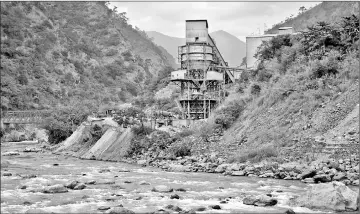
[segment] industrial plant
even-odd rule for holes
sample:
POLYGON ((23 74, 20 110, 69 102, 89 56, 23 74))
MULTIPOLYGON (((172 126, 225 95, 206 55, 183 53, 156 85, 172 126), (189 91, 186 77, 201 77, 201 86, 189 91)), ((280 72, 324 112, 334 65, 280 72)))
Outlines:
POLYGON ((178 48, 178 59, 181 64, 181 69, 171 72, 171 81, 179 85, 181 89, 181 94, 179 98, 179 102, 182 108, 182 119, 204 119, 208 118, 210 114, 224 98, 226 94, 224 90, 224 86, 235 82, 235 73, 238 68, 234 68, 228 67, 228 63, 225 61, 217 47, 215 42, 208 32, 208 24, 207 20, 186 20, 186 44, 178 48))

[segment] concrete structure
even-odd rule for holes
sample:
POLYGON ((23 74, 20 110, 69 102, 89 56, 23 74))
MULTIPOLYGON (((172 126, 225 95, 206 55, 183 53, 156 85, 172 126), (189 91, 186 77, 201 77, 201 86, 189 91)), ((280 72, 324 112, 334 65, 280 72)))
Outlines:
POLYGON ((268 41, 272 39, 273 37, 278 36, 275 34, 266 34, 268 35, 249 36, 246 37, 246 62, 247 68, 252 69, 257 67, 257 63, 256 62, 257 60, 254 55, 256 54, 258 48, 262 43, 264 41, 268 41))
POLYGON ((181 94, 179 98, 179 102, 182 109, 182 118, 187 120, 192 119, 203 119, 208 118, 211 112, 215 107, 224 97, 223 84, 230 84, 235 82, 235 72, 236 68, 229 68, 227 64, 215 44, 213 40, 208 33, 208 24, 207 20, 186 20, 186 44, 178 48, 178 59, 181 64, 181 70, 173 71, 171 74, 171 80, 179 85, 181 89, 181 94))
POLYGON ((246 68, 249 69, 256 69, 258 64, 257 60, 254 56, 256 53, 258 48, 262 43, 264 41, 268 41, 272 39, 274 37, 278 35, 291 34, 295 34, 292 27, 282 27, 278 29, 278 34, 269 34, 261 35, 247 36, 246 39, 246 68))

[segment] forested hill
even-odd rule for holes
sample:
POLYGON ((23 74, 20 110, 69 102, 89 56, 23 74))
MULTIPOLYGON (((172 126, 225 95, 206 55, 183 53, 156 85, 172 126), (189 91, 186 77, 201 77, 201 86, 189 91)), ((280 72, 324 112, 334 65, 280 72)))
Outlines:
POLYGON ((333 23, 341 21, 342 17, 350 16, 352 14, 359 14, 359 2, 354 1, 350 2, 331 1, 329 2, 323 2, 308 10, 305 9, 296 16, 292 18, 288 17, 282 22, 275 25, 265 33, 271 34, 273 33, 277 34, 278 28, 283 27, 293 27, 297 32, 306 30, 308 26, 314 25, 318 22, 323 21, 329 23, 333 23))
POLYGON ((49 109, 56 106, 71 105, 75 106, 79 104, 83 106, 94 107, 101 105, 112 105, 127 102, 144 91, 144 87, 150 83, 156 81, 158 73, 174 64, 172 56, 163 49, 157 46, 147 37, 146 33, 128 24, 126 14, 117 12, 108 8, 105 2, 1 2, 1 110, 49 109))

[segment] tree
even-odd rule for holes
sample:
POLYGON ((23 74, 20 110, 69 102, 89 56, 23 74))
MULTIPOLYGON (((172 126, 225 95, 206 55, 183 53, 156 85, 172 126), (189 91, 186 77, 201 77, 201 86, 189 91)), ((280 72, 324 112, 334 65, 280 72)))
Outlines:
POLYGON ((244 58, 243 56, 242 62, 240 66, 244 66, 242 65, 247 66, 246 59, 246 55, 244 58))
POLYGON ((305 12, 307 9, 303 6, 302 5, 299 9, 299 12, 300 14, 305 12))

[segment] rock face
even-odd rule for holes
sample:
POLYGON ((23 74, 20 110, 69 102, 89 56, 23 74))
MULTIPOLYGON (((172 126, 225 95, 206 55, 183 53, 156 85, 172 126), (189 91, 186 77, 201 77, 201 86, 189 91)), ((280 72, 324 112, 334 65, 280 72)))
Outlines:
POLYGON ((322 209, 328 209, 336 211, 354 211, 358 209, 357 201, 358 193, 353 191, 344 184, 340 182, 333 182, 329 183, 319 184, 313 186, 305 195, 300 197, 296 200, 296 204, 300 206, 304 206, 309 208, 322 209))

